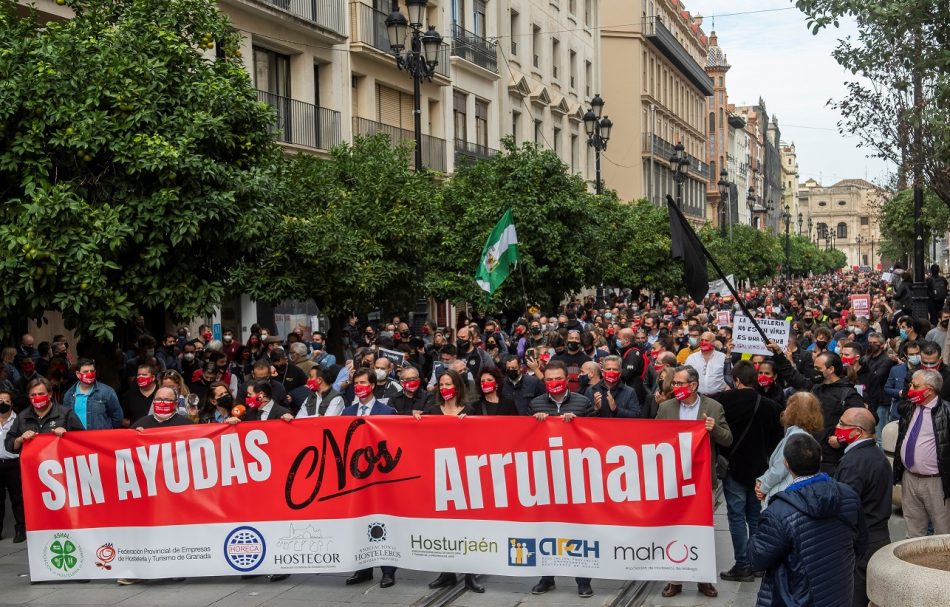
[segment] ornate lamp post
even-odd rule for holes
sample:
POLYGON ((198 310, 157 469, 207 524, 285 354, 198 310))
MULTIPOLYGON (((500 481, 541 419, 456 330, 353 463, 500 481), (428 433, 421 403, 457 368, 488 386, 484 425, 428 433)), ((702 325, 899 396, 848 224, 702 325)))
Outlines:
POLYGON ((799 211, 797 220, 798 226, 798 235, 800 236, 802 235, 803 221, 803 213, 799 211))
POLYGON ((790 225, 791 219, 790 206, 786 203, 784 211, 782 214, 785 224, 785 272, 787 280, 791 278, 790 261, 790 225))
POLYGON ((423 80, 431 81, 434 75, 443 38, 431 25, 423 32, 423 21, 428 0, 406 0, 408 18, 402 14, 394 0, 392 10, 385 22, 387 30, 391 51, 396 60, 397 67, 408 72, 413 81, 415 152, 415 171, 422 171, 421 92, 421 84, 423 80), (407 29, 412 32, 408 51, 405 46, 407 29))
POLYGON ((595 150, 595 165, 596 175, 595 190, 597 194, 602 194, 601 163, 601 153, 607 149, 607 144, 610 138, 611 129, 613 125, 608 116, 601 116, 605 102, 597 93, 591 101, 591 107, 584 116, 585 129, 588 136, 588 145, 595 150))
POLYGON ((674 172, 674 180, 676 184, 676 196, 677 206, 682 208, 682 185, 686 175, 690 162, 685 153, 685 149, 681 141, 675 145, 673 154, 670 159, 670 167, 674 172))
POLYGON ((750 226, 754 227, 755 223, 753 215, 754 215, 754 210, 756 203, 756 199, 754 186, 750 185, 748 189, 746 202, 748 207, 750 211, 750 226))
POLYGON ((732 216, 729 202, 730 184, 728 180, 728 171, 724 168, 720 171, 718 184, 720 199, 719 213, 720 219, 720 227, 724 237, 727 233, 727 228, 731 237, 731 222, 732 216))

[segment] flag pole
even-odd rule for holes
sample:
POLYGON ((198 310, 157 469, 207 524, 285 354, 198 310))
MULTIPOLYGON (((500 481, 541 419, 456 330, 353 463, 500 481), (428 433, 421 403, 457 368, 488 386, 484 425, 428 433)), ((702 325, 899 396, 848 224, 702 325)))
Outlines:
POLYGON ((716 261, 706 248, 687 220, 673 200, 671 195, 667 194, 666 198, 671 204, 667 205, 672 209, 674 209, 682 223, 696 238, 696 242, 699 244, 703 254, 713 267, 725 284, 745 315, 752 323, 763 339, 767 346, 771 341, 756 320, 749 312, 745 304, 716 261))

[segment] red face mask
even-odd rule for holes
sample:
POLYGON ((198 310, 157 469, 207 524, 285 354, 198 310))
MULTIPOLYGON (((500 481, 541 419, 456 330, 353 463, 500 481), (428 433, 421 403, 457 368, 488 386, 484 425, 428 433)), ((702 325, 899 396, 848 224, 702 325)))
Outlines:
POLYGON ((835 427, 834 434, 840 444, 845 445, 850 443, 857 439, 861 435, 861 431, 859 428, 835 427))
POLYGON ((495 392, 497 385, 495 381, 482 381, 481 386, 482 392, 486 394, 495 392))
POLYGON ((843 365, 848 366, 853 366, 856 361, 857 363, 858 357, 856 356, 841 356, 841 360, 843 365))
POLYGON ((714 347, 712 343, 704 340, 700 342, 700 350, 703 352, 708 352, 712 351, 714 347))
POLYGON ((917 405, 921 405, 927 402, 927 394, 928 390, 926 388, 914 389, 912 388, 907 390, 907 396, 910 401, 917 405))
POLYGON ((521 335, 525 333, 525 327, 520 325, 516 327, 515 332, 517 335, 521 335))
POLYGON ((403 382, 404 391, 411 393, 415 393, 419 388, 421 384, 421 380, 417 379, 412 380, 408 380, 403 382))
POLYGON ((364 399, 370 396, 373 392, 374 386, 370 384, 362 384, 358 385, 354 385, 354 391, 356 395, 359 399, 364 399))
POLYGON ((612 384, 618 382, 622 374, 618 371, 609 370, 611 371, 604 371, 603 376, 606 382, 612 384))
POLYGON ((155 400, 153 403, 153 410, 156 415, 161 415, 161 416, 173 414, 177 409, 177 401, 163 401, 155 400))
POLYGON ((136 377, 136 382, 138 386, 144 388, 151 384, 153 380, 151 375, 142 376, 140 375, 136 377))
POLYGON ((759 385, 764 388, 768 388, 774 383, 775 379, 773 376, 763 375, 765 374, 759 374, 757 380, 759 385))
POLYGON ((446 401, 454 399, 456 395, 456 390, 455 386, 444 386, 440 388, 440 393, 444 401, 446 401))
POLYGON ((545 365, 550 361, 551 357, 550 353, 540 354, 539 358, 541 365, 545 365))
POLYGON ((255 409, 260 408, 263 404, 263 398, 261 394, 257 394, 253 396, 247 396, 245 403, 248 407, 255 409))
POLYGON ((664 367, 664 364, 660 363, 657 363, 653 364, 653 369, 657 372, 661 371, 664 367))
POLYGON ((23 370, 26 375, 30 375, 34 372, 35 368, 35 365, 31 362, 27 363, 24 363, 21 365, 23 370))
POLYGON ((753 363, 753 365, 756 371, 758 371, 760 366, 760 363, 753 363))
POLYGON ((209 341, 212 339, 213 335, 211 332, 206 332, 202 334, 202 336, 205 341, 209 341))
POLYGON ((81 383, 88 385, 93 385, 96 381, 96 371, 91 371, 93 372, 80 373, 79 378, 81 383))
POLYGON ((684 401, 689 400, 693 393, 693 389, 689 386, 677 386, 672 389, 674 398, 680 401, 684 401))
POLYGON ((319 380, 315 379, 308 379, 306 383, 306 385, 310 390, 315 392, 318 390, 319 384, 319 380))
POLYGON ((567 391, 568 383, 566 379, 561 380, 550 380, 545 382, 547 392, 553 396, 559 396, 567 391))
POLYGON ((33 408, 38 410, 42 410, 49 406, 50 402, 49 395, 39 395, 35 396, 31 396, 29 397, 31 404, 33 408))

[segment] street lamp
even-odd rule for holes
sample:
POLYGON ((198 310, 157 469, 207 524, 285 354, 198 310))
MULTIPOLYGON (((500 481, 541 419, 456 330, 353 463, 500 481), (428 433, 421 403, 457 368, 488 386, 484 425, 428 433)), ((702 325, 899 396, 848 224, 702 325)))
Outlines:
POLYGON ((724 168, 720 171, 718 184, 720 199, 720 225, 723 235, 726 236, 727 224, 731 227, 731 213, 728 207, 728 202, 730 186, 728 179, 728 171, 724 168), (729 219, 726 219, 728 213, 729 219))
POLYGON ((685 179, 690 162, 689 158, 685 155, 685 149, 681 141, 675 145, 673 154, 670 159, 670 167, 674 172, 674 180, 676 184, 677 192, 677 203, 678 207, 682 208, 682 184, 685 179))
POLYGON ((746 202, 748 207, 750 211, 750 225, 754 227, 754 208, 756 203, 756 199, 754 186, 750 186, 748 189, 746 202))
POLYGON ((800 236, 802 235, 803 221, 803 213, 799 211, 797 220, 798 226, 798 235, 800 236))
POLYGON ((785 224, 785 258, 786 278, 791 279, 790 262, 790 223, 791 219, 790 206, 786 203, 784 211, 782 214, 785 224))
POLYGON ((857 261, 856 265, 860 268, 863 264, 862 265, 861 252, 861 245, 868 241, 862 235, 858 235, 856 239, 857 249, 857 261))
POLYGON ((423 33, 423 21, 428 0, 405 0, 409 19, 398 9, 398 3, 394 0, 391 13, 385 21, 391 52, 395 58, 398 69, 407 71, 413 80, 413 85, 415 152, 415 171, 422 171, 421 85, 423 80, 432 81, 438 61, 438 54, 444 38, 431 26, 423 33), (405 46, 407 30, 411 30, 411 40, 409 50, 405 46))
MULTIPOLYGON (((811 237, 813 225, 811 216, 809 215, 807 222, 808 234, 808 239, 811 244, 812 241, 812 235, 811 237)), ((818 245, 818 241, 817 234, 814 243, 818 245)))
POLYGON ((606 150, 613 124, 609 117, 605 116, 601 117, 605 103, 598 93, 591 101, 591 107, 586 113, 583 118, 586 132, 588 136, 588 145, 595 150, 595 167, 596 173, 595 190, 598 195, 602 193, 601 164, 601 152, 606 150))

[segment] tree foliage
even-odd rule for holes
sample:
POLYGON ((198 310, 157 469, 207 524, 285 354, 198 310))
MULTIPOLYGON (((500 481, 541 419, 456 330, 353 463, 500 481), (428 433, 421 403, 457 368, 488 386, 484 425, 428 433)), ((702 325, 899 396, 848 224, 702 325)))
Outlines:
MULTIPOLYGON (((882 237, 881 248, 881 256, 889 259, 900 260, 914 250, 915 232, 913 190, 905 190, 882 202, 879 212, 879 219, 882 237)), ((950 227, 950 211, 931 190, 927 189, 924 193, 924 203, 922 217, 922 222, 924 229, 924 242, 928 243, 936 235, 944 234, 950 227)), ((925 245, 925 251, 930 248, 925 245)))
POLYGON ((0 247, 7 252, 0 264, 0 281, 5 286, 0 301, 0 328, 7 333, 25 318, 40 318, 46 309, 62 311, 67 326, 88 337, 111 338, 115 327, 143 309, 160 306, 183 318, 206 313, 222 298, 228 282, 227 266, 247 249, 244 242, 261 231, 252 218, 275 150, 268 126, 273 119, 267 107, 257 102, 248 75, 239 60, 238 37, 213 4, 204 0, 67 0, 77 16, 64 22, 37 23, 34 15, 17 17, 15 2, 0 6, 0 199, 5 215, 0 231, 0 247), (217 43, 223 57, 208 52, 217 43))
POLYGON ((858 26, 857 40, 841 39, 833 55, 840 65, 863 79, 847 83, 848 95, 830 103, 841 112, 843 120, 838 125, 843 133, 855 134, 872 155, 893 162, 898 168, 898 189, 906 188, 914 166, 921 165, 925 181, 942 201, 950 208, 950 52, 950 12, 945 3, 926 0, 797 0, 795 5, 807 15, 809 25, 815 33, 830 26, 837 27, 842 16, 854 17, 858 26), (921 141, 915 141, 912 133, 919 126, 921 141), (915 80, 919 82, 919 100, 915 100, 915 80))

